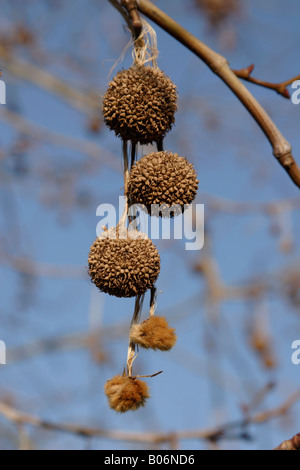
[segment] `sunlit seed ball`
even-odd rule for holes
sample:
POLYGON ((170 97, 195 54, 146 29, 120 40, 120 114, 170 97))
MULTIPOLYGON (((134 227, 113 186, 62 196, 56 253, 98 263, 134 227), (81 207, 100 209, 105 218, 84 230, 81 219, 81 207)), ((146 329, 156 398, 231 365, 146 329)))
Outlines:
POLYGON ((145 405, 146 400, 150 397, 148 385, 143 381, 124 376, 118 375, 106 382, 104 390, 109 402, 109 406, 117 412, 122 413, 131 410, 136 410, 145 405))
POLYGON ((133 167, 130 173, 128 192, 132 204, 139 204, 144 206, 150 215, 168 217, 172 217, 184 211, 184 206, 190 204, 194 199, 196 195, 199 182, 195 171, 193 165, 186 160, 186 158, 166 151, 151 153, 141 158, 133 167), (160 212, 155 205, 160 206, 160 212))
POLYGON ((163 317, 156 316, 154 315, 146 320, 140 324, 135 324, 131 327, 130 336, 130 340, 144 348, 158 349, 163 351, 167 351, 171 349, 175 344, 177 339, 174 328, 170 328, 166 319, 163 317))
POLYGON ((145 293, 148 289, 152 288, 159 275, 160 269, 160 257, 156 248, 152 241, 144 234, 136 230, 131 230, 111 228, 110 230, 104 232, 96 239, 91 247, 88 260, 89 272, 92 281, 101 291, 117 297, 131 297, 145 293))
POLYGON ((129 140, 135 143, 147 144, 161 140, 170 130, 175 120, 174 115, 177 109, 177 89, 173 82, 160 69, 147 66, 135 65, 130 68, 119 72, 109 84, 108 89, 103 100, 103 110, 104 120, 106 124, 110 129, 115 131, 115 134, 125 140, 129 140))

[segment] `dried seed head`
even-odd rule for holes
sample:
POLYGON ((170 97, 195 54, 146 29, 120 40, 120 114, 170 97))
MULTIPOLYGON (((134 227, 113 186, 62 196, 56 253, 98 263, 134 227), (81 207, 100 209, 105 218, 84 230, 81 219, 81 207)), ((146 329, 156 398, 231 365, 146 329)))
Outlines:
POLYGON ((175 333, 175 329, 169 327, 168 323, 164 317, 153 316, 139 324, 135 324, 131 327, 130 336, 130 340, 135 343, 144 348, 149 349, 147 348, 158 349, 164 351, 170 350, 176 342, 177 338, 175 333))
POLYGON ((129 140, 136 143, 147 144, 161 140, 170 130, 175 120, 174 115, 177 109, 177 94, 176 87, 169 77, 167 77, 160 69, 147 66, 135 65, 130 68, 119 72, 110 83, 103 100, 103 114, 106 125, 124 140, 129 140))
POLYGON ((133 167, 130 173, 128 191, 132 204, 140 204, 145 206, 149 214, 158 216, 169 217, 183 212, 185 204, 189 204, 193 201, 196 195, 199 182, 195 171, 193 165, 184 158, 170 152, 162 151, 163 152, 151 153, 141 158, 133 167), (155 204, 161 206, 161 212, 151 205, 155 204))
POLYGON ((123 413, 130 410, 135 410, 145 405, 146 399, 150 397, 148 385, 143 381, 124 376, 118 375, 107 381, 104 388, 110 407, 119 413, 123 413))
POLYGON ((88 260, 89 268, 89 274, 93 283, 103 292, 119 297, 131 297, 142 294, 153 286, 158 277, 160 270, 160 258, 157 249, 150 239, 144 234, 136 230, 131 230, 111 228, 107 231, 105 231, 96 239, 91 247, 88 260))

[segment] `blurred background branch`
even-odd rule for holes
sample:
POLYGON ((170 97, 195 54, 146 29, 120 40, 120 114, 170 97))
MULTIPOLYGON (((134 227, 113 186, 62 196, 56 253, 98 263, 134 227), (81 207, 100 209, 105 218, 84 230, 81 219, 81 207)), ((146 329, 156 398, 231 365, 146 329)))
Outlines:
MULTIPOLYGON (((121 448, 252 449, 296 446, 300 411, 299 388, 298 366, 292 363, 292 343, 300 338, 299 201, 293 185, 267 155, 268 145, 254 121, 203 63, 162 29, 156 29, 160 54, 159 65, 178 85, 180 104, 174 129, 165 139, 165 147, 187 157, 194 164, 200 183, 196 203, 205 205, 205 245, 201 251, 186 251, 185 241, 171 237, 154 239, 162 258, 157 313, 165 316, 176 328, 178 342, 170 354, 139 356, 135 362, 137 375, 161 369, 165 372, 152 380, 149 406, 130 416, 115 415, 108 409, 103 389, 106 379, 123 371, 126 353, 128 333, 133 304, 100 294, 89 282, 86 269, 89 247, 95 238, 97 223, 107 223, 96 214, 97 206, 108 203, 118 211, 118 194, 123 193, 121 143, 104 127, 100 102, 113 71, 131 66, 130 32, 131 20, 126 8, 115 0, 119 13, 107 2, 76 2, 70 15, 69 1, 2 0, 0 24, 0 66, 7 93, 7 104, 0 107, 0 325, 0 340, 7 344, 7 365, 0 365, 0 449, 112 449, 121 448)), ((200 36, 232 64, 256 63, 255 78, 250 67, 229 73, 246 81, 271 119, 276 121, 299 155, 299 107, 266 91, 266 86, 287 97, 288 81, 283 80, 295 74, 295 53, 299 39, 297 4, 293 16, 279 0, 272 2, 272 16, 268 5, 258 0, 245 1, 193 0, 158 0, 156 5, 177 19, 192 34, 191 41, 200 36)), ((195 229, 198 208, 186 222, 195 229)), ((154 150, 150 147, 137 147, 137 157, 154 150)), ((150 3, 139 1, 140 8, 150 3)))

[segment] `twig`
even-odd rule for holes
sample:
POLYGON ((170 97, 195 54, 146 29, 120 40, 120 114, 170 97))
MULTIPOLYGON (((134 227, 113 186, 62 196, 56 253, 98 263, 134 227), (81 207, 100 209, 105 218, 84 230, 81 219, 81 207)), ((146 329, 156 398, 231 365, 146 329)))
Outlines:
POLYGON ((153 21, 199 57, 212 71, 221 78, 242 103, 258 124, 268 139, 272 147, 274 156, 290 177, 295 184, 300 188, 300 169, 293 157, 291 146, 283 136, 269 116, 231 69, 226 59, 222 56, 214 51, 180 25, 156 6, 150 0, 138 0, 137 4, 139 11, 153 21))
POLYGON ((163 374, 163 371, 159 371, 150 375, 136 375, 132 377, 133 379, 138 378, 151 378, 156 377, 156 376, 161 374, 162 372, 163 374))
POLYGON ((6 71, 19 78, 25 80, 58 96, 79 110, 87 114, 90 114, 95 111, 99 112, 100 106, 100 99, 96 94, 88 93, 78 90, 70 83, 66 82, 37 66, 29 62, 12 56, 0 48, 0 55, 1 61, 6 71))
POLYGON ((205 205, 209 209, 215 211, 239 215, 242 214, 259 214, 270 215, 299 210, 300 208, 300 198, 281 199, 268 202, 243 202, 230 200, 205 193, 200 193, 199 198, 205 205))
POLYGON ((136 39, 140 36, 142 29, 142 24, 137 7, 137 3, 136 0, 121 0, 121 5, 127 10, 130 17, 132 28, 134 38, 136 39))
POLYGON ((126 22, 128 26, 128 27, 132 32, 132 28, 130 15, 129 15, 127 10, 121 6, 119 0, 108 0, 114 8, 116 8, 120 13, 126 22))
POLYGON ((289 90, 288 92, 287 86, 291 85, 295 81, 300 79, 300 74, 288 80, 280 83, 272 83, 265 81, 252 77, 252 72, 254 68, 254 64, 252 64, 245 68, 238 70, 232 69, 236 76, 244 80, 249 82, 275 91, 279 94, 285 98, 289 99, 290 97, 289 90))
MULTIPOLYGON (((135 443, 148 444, 156 444, 171 443, 177 441, 191 439, 200 439, 208 441, 214 441, 227 438, 226 434, 228 431, 244 429, 245 424, 262 424, 272 419, 280 417, 288 412, 300 398, 300 390, 288 398, 282 405, 274 409, 259 413, 244 420, 228 423, 212 429, 185 430, 172 432, 133 432, 109 430, 98 428, 87 427, 76 424, 66 423, 54 423, 40 418, 31 414, 21 412, 0 400, 0 414, 9 421, 18 424, 26 424, 44 429, 64 432, 88 438, 91 437, 99 437, 111 440, 135 443)), ((241 433, 239 437, 246 438, 246 433, 241 433)))
POLYGON ((63 148, 68 148, 81 153, 101 162, 104 165, 117 172, 121 171, 119 163, 114 155, 93 142, 75 137, 66 135, 48 130, 48 129, 30 121, 24 117, 6 108, 2 107, 0 109, 0 120, 6 123, 16 129, 21 133, 36 140, 44 143, 46 142, 52 145, 63 148))
POLYGON ((11 256, 0 249, 0 265, 12 269, 17 272, 27 274, 31 276, 60 279, 88 279, 87 273, 84 267, 77 265, 67 265, 41 262, 28 258, 17 256, 11 256))

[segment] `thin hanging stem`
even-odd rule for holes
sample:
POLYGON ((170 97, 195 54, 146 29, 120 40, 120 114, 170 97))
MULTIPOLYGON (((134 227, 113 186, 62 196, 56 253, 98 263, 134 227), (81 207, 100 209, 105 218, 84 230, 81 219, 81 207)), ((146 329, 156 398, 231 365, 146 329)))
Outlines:
POLYGON ((127 193, 129 177, 129 173, 128 154, 128 142, 125 140, 123 140, 122 149, 123 158, 124 166, 124 193, 125 197, 127 197, 127 193))
POLYGON ((156 306, 156 293, 157 291, 156 287, 152 287, 151 290, 150 302, 150 306, 149 317, 153 316, 155 312, 156 306))
POLYGON ((164 150, 163 143, 163 139, 159 140, 156 144, 158 153, 159 152, 164 150))
POLYGON ((137 145, 136 143, 132 143, 131 146, 131 161, 130 170, 131 170, 136 160, 136 153, 137 145))
MULTIPOLYGON (((133 363, 136 357, 137 357, 138 351, 136 354, 136 344, 132 341, 130 339, 129 343, 127 357, 127 375, 128 377, 132 377, 132 369, 133 363)), ((133 316, 131 322, 130 328, 139 321, 144 299, 144 294, 136 296, 135 305, 133 316)))
POLYGON ((124 169, 124 187, 125 205, 123 213, 117 225, 117 228, 121 227, 122 228, 126 228, 126 224, 128 215, 128 204, 127 191, 129 175, 128 158, 128 148, 127 141, 123 139, 122 150, 124 169))
MULTIPOLYGON (((130 208, 128 218, 131 225, 135 220, 134 227, 136 230, 137 228, 137 226, 138 224, 136 220, 138 219, 138 212, 134 209, 136 209, 135 206, 131 206, 131 202, 130 195, 128 196, 129 204, 130 208)), ((132 142, 131 145, 131 159, 130 170, 131 170, 137 158, 137 144, 132 142)))

